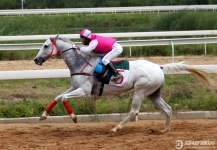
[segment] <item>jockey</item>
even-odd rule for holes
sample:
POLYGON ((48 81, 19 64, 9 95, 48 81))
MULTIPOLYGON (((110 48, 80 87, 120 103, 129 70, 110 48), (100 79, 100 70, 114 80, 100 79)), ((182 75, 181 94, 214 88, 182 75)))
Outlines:
POLYGON ((113 82, 114 82, 122 77, 122 75, 116 70, 111 62, 111 60, 115 58, 122 53, 123 49, 121 45, 116 42, 116 39, 111 38, 97 35, 92 33, 91 31, 87 29, 83 29, 80 33, 79 31, 80 37, 82 40, 82 44, 85 45, 89 45, 86 47, 82 47, 76 46, 77 50, 81 50, 80 51, 85 53, 89 53, 93 52, 99 54, 103 54, 102 62, 106 67, 106 68, 110 70, 114 77, 110 80, 113 82))

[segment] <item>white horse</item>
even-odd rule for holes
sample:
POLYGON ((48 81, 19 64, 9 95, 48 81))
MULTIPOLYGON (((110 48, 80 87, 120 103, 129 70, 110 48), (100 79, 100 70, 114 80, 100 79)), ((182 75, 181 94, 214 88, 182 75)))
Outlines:
MULTIPOLYGON (((102 95, 113 95, 123 93, 129 91, 130 89, 134 89, 134 93, 130 112, 126 118, 116 126, 109 131, 111 135, 123 127, 126 123, 135 119, 139 112, 140 107, 145 97, 152 101, 154 105, 164 112, 166 116, 166 122, 165 129, 161 131, 164 132, 170 131, 172 109, 161 97, 163 90, 165 80, 163 71, 167 70, 184 71, 182 70, 188 71, 192 73, 197 77, 198 77, 209 84, 213 84, 209 77, 210 74, 203 70, 191 67, 190 65, 186 65, 181 63, 175 63, 164 65, 158 65, 148 61, 144 60, 138 60, 134 61, 129 61, 129 76, 126 85, 122 87, 115 86, 113 85, 105 84, 104 89, 102 95)), ((92 75, 94 70, 100 59, 100 56, 95 56, 89 55, 82 53, 74 48, 75 47, 74 43, 67 39, 57 35, 56 37, 50 38, 46 40, 41 49, 37 55, 34 60, 37 65, 41 65, 49 58, 57 55, 61 55, 69 69, 71 74, 71 88, 56 97, 46 109, 39 120, 45 120, 56 103, 62 101, 68 113, 76 124, 77 118, 72 109, 67 101, 70 98, 79 98, 86 97, 95 96, 99 95, 101 86, 101 82, 95 80, 92 75)))

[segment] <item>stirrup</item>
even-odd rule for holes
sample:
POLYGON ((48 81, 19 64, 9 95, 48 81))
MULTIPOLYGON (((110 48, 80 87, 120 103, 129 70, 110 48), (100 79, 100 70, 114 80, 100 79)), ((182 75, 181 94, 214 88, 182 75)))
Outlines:
POLYGON ((111 80, 113 82, 115 82, 119 79, 123 77, 121 76, 123 75, 119 74, 118 75, 113 77, 111 80))

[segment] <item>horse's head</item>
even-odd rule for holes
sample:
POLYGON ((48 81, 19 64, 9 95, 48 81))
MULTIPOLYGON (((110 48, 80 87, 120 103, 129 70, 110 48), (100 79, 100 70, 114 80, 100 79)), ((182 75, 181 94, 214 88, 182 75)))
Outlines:
POLYGON ((35 58, 34 59, 34 60, 37 65, 42 65, 45 61, 53 56, 60 55, 61 53, 61 52, 57 46, 56 45, 56 41, 58 37, 58 34, 56 37, 52 38, 48 38, 45 42, 35 58))
POLYGON ((35 58, 34 59, 34 60, 37 65, 41 65, 48 59, 54 56, 56 56, 60 55, 64 52, 70 49, 73 49, 75 47, 74 43, 69 40, 65 38, 62 38, 58 37, 59 35, 56 36, 51 38, 48 38, 45 42, 35 58))

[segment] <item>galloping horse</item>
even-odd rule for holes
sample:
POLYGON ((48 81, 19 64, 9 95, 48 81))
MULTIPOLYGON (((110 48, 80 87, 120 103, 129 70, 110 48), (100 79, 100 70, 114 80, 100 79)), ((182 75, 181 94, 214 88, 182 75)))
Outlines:
MULTIPOLYGON (((129 90, 134 89, 134 93, 130 112, 126 118, 116 126, 110 130, 110 134, 114 133, 119 129, 120 129, 127 123, 135 119, 139 112, 140 107, 144 98, 146 97, 155 104, 154 105, 164 112, 166 116, 166 122, 165 129, 161 131, 164 132, 170 131, 172 109, 161 97, 163 90, 165 80, 163 71, 171 70, 174 71, 188 71, 192 73, 197 77, 201 79, 209 84, 213 84, 209 77, 210 74, 203 70, 181 63, 174 63, 163 65, 158 65, 148 61, 144 60, 137 60, 133 61, 129 61, 129 76, 127 82, 125 86, 116 86, 108 84, 104 84, 104 89, 102 95, 111 95, 123 93, 129 90)), ((75 44, 68 39, 61 37, 57 36, 47 39, 43 45, 41 49, 37 55, 34 60, 37 65, 41 65, 48 59, 54 56, 61 55, 69 69, 71 74, 71 88, 56 97, 46 109, 39 120, 45 120, 56 103, 62 101, 69 115, 71 115, 72 119, 76 124, 77 118, 72 109, 67 101, 70 98, 79 98, 86 97, 95 96, 99 95, 101 88, 101 82, 97 81, 93 76, 94 70, 100 60, 100 56, 91 55, 82 53, 75 49, 75 44)))

